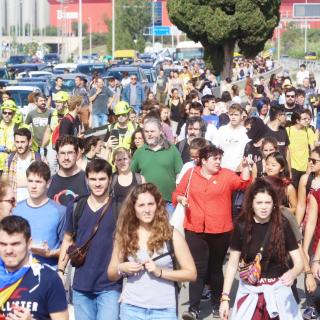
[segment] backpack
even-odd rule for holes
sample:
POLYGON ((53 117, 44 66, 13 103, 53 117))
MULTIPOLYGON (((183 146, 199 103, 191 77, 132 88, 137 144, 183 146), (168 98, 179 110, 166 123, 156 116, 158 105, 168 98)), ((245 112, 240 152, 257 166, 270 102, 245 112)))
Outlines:
POLYGON ((60 126, 62 119, 66 118, 67 119, 72 123, 76 122, 75 121, 74 117, 72 115, 68 114, 66 115, 60 120, 59 120, 58 124, 55 128, 52 133, 52 144, 55 145, 60 136, 60 126))
MULTIPOLYGON (((14 157, 16 153, 17 152, 13 152, 12 154, 11 152, 8 158, 8 170, 10 170, 10 167, 12 163, 14 157)), ((40 161, 42 160, 41 157, 40 153, 36 152, 35 153, 35 159, 36 161, 40 161)))
POLYGON ((243 77, 244 77, 245 74, 243 69, 241 69, 239 73, 240 76, 243 77))

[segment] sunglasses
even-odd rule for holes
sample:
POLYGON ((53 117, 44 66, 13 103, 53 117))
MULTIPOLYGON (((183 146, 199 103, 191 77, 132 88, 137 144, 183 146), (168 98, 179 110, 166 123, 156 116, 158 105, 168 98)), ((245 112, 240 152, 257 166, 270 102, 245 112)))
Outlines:
POLYGON ((295 95, 286 95, 287 98, 295 98, 295 95))
POLYGON ((15 205, 16 201, 16 199, 14 198, 10 198, 12 199, 4 199, 0 200, 0 202, 7 202, 10 203, 13 207, 15 205))
POLYGON ((133 77, 132 76, 131 80, 137 80, 137 78, 133 77))
POLYGON ((312 162, 313 165, 316 165, 317 162, 320 162, 320 160, 319 160, 312 158, 308 158, 309 163, 310 162, 312 162))
POLYGON ((5 111, 1 113, 4 115, 13 115, 13 112, 7 112, 5 111))

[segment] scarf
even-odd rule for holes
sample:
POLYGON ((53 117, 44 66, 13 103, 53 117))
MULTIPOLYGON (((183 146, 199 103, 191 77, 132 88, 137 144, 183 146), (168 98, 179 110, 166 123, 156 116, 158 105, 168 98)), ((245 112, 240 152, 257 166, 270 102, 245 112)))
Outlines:
POLYGON ((0 311, 4 304, 10 297, 19 285, 23 279, 23 278, 31 267, 35 275, 39 273, 41 266, 37 260, 30 255, 29 263, 24 266, 18 270, 14 272, 8 272, 5 267, 4 262, 0 258, 0 311))

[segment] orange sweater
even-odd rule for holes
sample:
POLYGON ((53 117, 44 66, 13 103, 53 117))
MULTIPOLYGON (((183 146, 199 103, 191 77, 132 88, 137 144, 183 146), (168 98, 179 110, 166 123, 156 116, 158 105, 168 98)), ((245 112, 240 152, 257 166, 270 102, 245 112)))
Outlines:
MULTIPOLYGON (((184 224, 184 228, 187 230, 200 233, 223 233, 233 230, 232 215, 232 192, 236 190, 244 190, 250 184, 251 180, 243 181, 237 174, 230 170, 222 168, 218 173, 214 175, 208 180, 200 174, 201 167, 197 166, 192 174, 188 198, 188 206, 186 209, 186 214, 184 224)), ((172 195, 173 204, 177 205, 177 197, 185 194, 192 168, 186 172, 186 173, 172 195)))

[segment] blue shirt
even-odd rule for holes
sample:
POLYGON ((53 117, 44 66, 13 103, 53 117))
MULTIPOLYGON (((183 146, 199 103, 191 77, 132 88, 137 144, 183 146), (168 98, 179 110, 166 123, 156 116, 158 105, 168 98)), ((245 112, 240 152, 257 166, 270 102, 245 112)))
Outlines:
MULTIPOLYGON (((31 227, 31 234, 33 242, 40 245, 46 241, 50 249, 57 249, 60 247, 63 237, 63 232, 65 217, 66 207, 60 205, 48 198, 48 201, 43 205, 39 207, 31 207, 26 200, 20 201, 14 209, 13 213, 26 219, 29 223, 31 227)), ((58 258, 47 258, 35 255, 34 256, 42 263, 46 263, 52 266, 56 266, 58 262, 58 258)))
MULTIPOLYGON (((122 281, 114 282, 109 281, 107 274, 107 269, 110 262, 113 248, 113 237, 116 223, 114 214, 112 208, 112 203, 110 203, 109 207, 100 224, 96 234, 91 242, 86 258, 85 263, 80 267, 76 268, 73 283, 73 288, 76 290, 86 292, 97 292, 113 290, 121 291, 121 285, 122 281)), ((86 202, 84 210, 79 220, 76 232, 76 238, 75 242, 77 246, 81 246, 89 239, 92 234, 94 227, 102 212, 103 208, 102 208, 95 212, 93 212, 86 202)), ((72 234, 75 233, 73 225, 73 204, 69 204, 67 207, 65 231, 72 234)))
POLYGON ((32 269, 28 271, 19 285, 4 305, 2 311, 6 316, 14 305, 28 309, 31 313, 34 319, 41 320, 50 320, 50 314, 67 310, 67 304, 65 290, 61 280, 55 271, 44 265, 40 272, 40 276, 34 276, 32 269))

